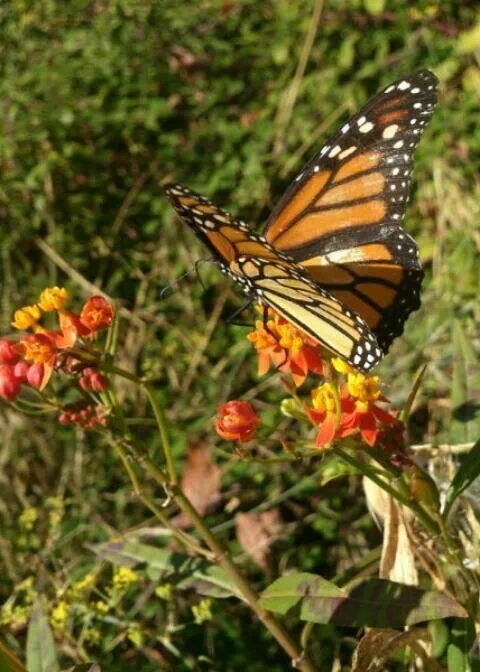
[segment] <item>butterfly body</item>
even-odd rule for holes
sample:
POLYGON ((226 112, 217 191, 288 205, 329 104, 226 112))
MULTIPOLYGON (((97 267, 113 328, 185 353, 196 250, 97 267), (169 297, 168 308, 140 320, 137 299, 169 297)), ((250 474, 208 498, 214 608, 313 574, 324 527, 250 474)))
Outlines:
POLYGON ((409 195, 413 152, 436 103, 436 78, 430 71, 421 71, 388 86, 368 103, 327 142, 295 179, 268 219, 264 235, 256 234, 244 223, 196 193, 180 185, 167 185, 166 194, 178 213, 213 252, 221 267, 252 298, 276 311, 301 330, 360 370, 367 371, 377 364, 395 337, 402 333, 405 319, 420 306, 419 292, 423 276, 416 243, 401 226, 409 195))

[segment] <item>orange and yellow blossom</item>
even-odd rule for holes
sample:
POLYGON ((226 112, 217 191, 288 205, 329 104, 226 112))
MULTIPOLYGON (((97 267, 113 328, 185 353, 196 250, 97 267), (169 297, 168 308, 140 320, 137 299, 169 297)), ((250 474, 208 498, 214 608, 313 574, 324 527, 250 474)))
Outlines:
POLYGON ((53 286, 45 289, 41 292, 38 305, 45 312, 57 311, 62 310, 69 297, 67 290, 63 287, 53 286))
POLYGON ((327 382, 322 385, 314 389, 311 394, 313 408, 308 410, 309 418, 320 427, 316 437, 316 446, 320 448, 332 442, 335 437, 337 428, 340 420, 340 403, 337 386, 329 382, 327 382))
POLYGON ((49 381, 53 371, 58 349, 55 342, 56 332, 44 332, 29 334, 23 337, 18 345, 18 349, 23 358, 34 365, 42 365, 43 368, 37 367, 33 370, 36 372, 35 380, 37 384, 33 385, 43 390, 49 381), (41 374, 41 380, 38 378, 41 374))
POLYGON ((83 325, 92 332, 95 332, 99 330, 110 326, 113 320, 114 314, 114 307, 101 296, 92 296, 87 300, 82 309, 80 316, 80 320, 83 325))
POLYGON ((14 316, 14 321, 10 324, 15 328, 21 330, 25 330, 33 327, 37 327, 37 323, 41 316, 41 311, 38 305, 35 304, 31 306, 25 306, 15 311, 14 316))
POLYGON ((269 309, 268 313, 270 318, 265 326, 261 320, 256 321, 256 330, 247 335, 247 339, 253 344, 258 354, 258 375, 263 375, 269 370, 271 365, 282 372, 291 374, 296 386, 300 386, 305 380, 309 372, 321 375, 323 371, 323 366, 319 347, 314 340, 308 337, 295 327, 269 309))
POLYGON ((375 444, 380 431, 384 427, 397 422, 395 414, 387 412, 374 402, 380 401, 384 402, 389 401, 380 393, 380 381, 378 376, 367 376, 359 372, 349 373, 347 383, 342 386, 341 397, 341 405, 342 413, 338 433, 338 437, 346 437, 358 432, 366 443, 371 446, 375 444))

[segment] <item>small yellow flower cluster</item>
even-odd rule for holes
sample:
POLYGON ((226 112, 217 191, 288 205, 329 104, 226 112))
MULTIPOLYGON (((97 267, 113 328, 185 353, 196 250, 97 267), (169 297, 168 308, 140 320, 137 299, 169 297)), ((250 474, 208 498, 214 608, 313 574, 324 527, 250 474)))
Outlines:
POLYGON ((59 497, 50 497, 46 500, 46 504, 49 510, 48 518, 50 530, 53 531, 57 530, 63 518, 64 514, 64 501, 59 497))
POLYGON ((120 567, 115 570, 113 577, 113 586, 114 590, 118 591, 122 591, 126 589, 129 585, 138 581, 139 577, 137 573, 133 570, 127 567, 120 567))
POLYGON ((81 579, 71 584, 67 592, 68 596, 74 601, 78 601, 83 599, 85 595, 94 585, 96 576, 95 572, 90 572, 81 579))
POLYGON ((38 510, 33 507, 29 507, 24 509, 20 516, 18 521, 21 529, 25 531, 31 531, 34 527, 38 519, 38 510))
POLYGON ((60 600, 53 609, 50 618, 50 622, 53 628, 56 632, 61 633, 65 632, 67 626, 68 620, 70 613, 70 606, 66 600, 60 600))
POLYGON ((168 601, 171 600, 173 591, 171 585, 169 584, 164 584, 156 587, 155 591, 155 595, 161 599, 168 601))
POLYGON ((34 588, 34 580, 33 576, 29 576, 15 586, 14 593, 0 608, 0 625, 8 626, 13 630, 26 625, 30 617, 33 605, 37 597, 37 593, 34 588))
POLYGON ((205 598, 191 608, 195 623, 200 626, 203 623, 212 619, 211 607, 212 603, 210 598, 205 598))
POLYGON ((66 289, 55 286, 46 289, 41 292, 38 303, 29 306, 25 306, 15 311, 14 316, 14 321, 11 323, 13 327, 19 330, 26 330, 31 328, 35 331, 41 330, 38 323, 43 312, 50 312, 55 310, 60 311, 62 310, 69 297, 66 289))

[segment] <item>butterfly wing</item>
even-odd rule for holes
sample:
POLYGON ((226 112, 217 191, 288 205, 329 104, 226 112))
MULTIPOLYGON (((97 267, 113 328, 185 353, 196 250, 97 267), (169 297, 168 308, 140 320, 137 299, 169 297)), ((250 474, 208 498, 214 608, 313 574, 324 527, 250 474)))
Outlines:
POLYGON ((357 369, 367 372, 379 362, 383 355, 376 338, 364 319, 349 309, 329 292, 325 290, 307 276, 300 267, 296 267, 281 260, 273 261, 260 258, 250 259, 242 256, 238 261, 239 270, 245 275, 261 303, 273 309, 289 322, 311 337, 321 345, 348 362, 357 369))
POLYGON ((311 276, 353 310, 362 315, 375 333, 382 348, 386 352, 393 339, 403 331, 403 325, 409 314, 419 306, 419 291, 423 276, 416 244, 401 226, 410 192, 413 152, 431 116, 436 99, 437 78, 431 72, 424 70, 390 84, 370 101, 336 133, 300 173, 272 213, 267 223, 266 238, 277 249, 287 253, 300 264, 307 268, 311 276))
POLYGON ((209 200, 182 186, 177 184, 165 186, 166 195, 182 219, 197 233, 213 252, 224 270, 248 293, 261 303, 272 308, 287 320, 329 350, 341 357, 360 370, 367 371, 377 364, 383 354, 374 335, 363 319, 311 279, 302 268, 287 256, 277 252, 263 237, 255 234, 242 222, 234 218, 226 211, 216 207, 209 200))

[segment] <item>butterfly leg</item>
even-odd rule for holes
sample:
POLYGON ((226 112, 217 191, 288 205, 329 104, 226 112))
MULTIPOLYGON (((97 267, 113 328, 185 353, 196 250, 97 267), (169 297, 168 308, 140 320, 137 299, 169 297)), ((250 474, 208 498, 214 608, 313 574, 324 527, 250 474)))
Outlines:
MULTIPOLYGON (((235 311, 232 315, 227 318, 226 322, 230 324, 233 323, 234 319, 238 316, 247 308, 253 303, 253 299, 251 298, 250 298, 235 311)), ((248 325, 239 325, 242 326, 250 326, 248 325)))

